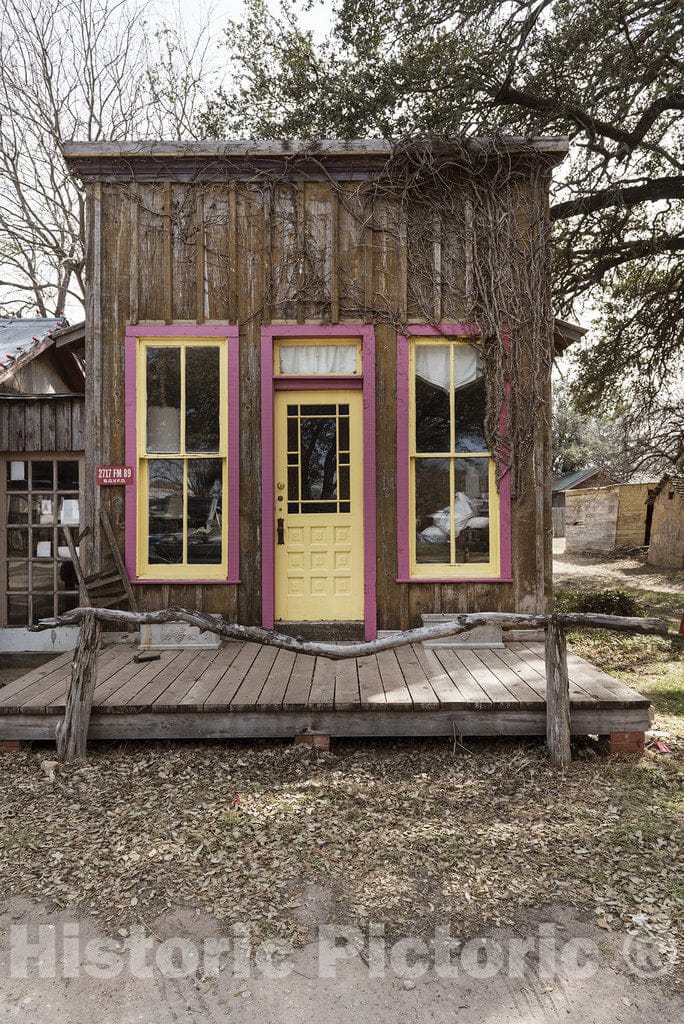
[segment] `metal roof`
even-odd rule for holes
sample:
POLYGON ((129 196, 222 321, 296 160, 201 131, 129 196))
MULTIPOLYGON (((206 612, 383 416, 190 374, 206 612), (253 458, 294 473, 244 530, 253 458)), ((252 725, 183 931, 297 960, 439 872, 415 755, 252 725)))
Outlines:
POLYGON ((52 332, 67 325, 66 317, 57 318, 0 318, 0 382, 13 375, 17 368, 29 362, 53 343, 52 332))
POLYGON ((597 467, 589 467, 589 468, 565 474, 552 483, 552 492, 558 492, 571 489, 599 474, 602 471, 597 467))

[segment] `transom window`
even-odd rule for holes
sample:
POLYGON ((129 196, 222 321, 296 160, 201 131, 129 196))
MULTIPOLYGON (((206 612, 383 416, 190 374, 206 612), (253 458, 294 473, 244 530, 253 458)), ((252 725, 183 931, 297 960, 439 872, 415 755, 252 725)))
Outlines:
POLYGON ((458 340, 441 338, 415 339, 410 344, 410 418, 409 451, 410 470, 411 574, 418 577, 459 577, 498 576, 500 563, 499 508, 494 459, 487 449, 484 428, 486 394, 480 356, 476 348, 458 340))
POLYGON ((348 376, 360 374, 362 362, 361 341, 356 339, 343 339, 309 338, 305 337, 290 341, 278 341, 274 347, 274 375, 299 376, 348 376))
POLYGON ((173 339, 140 339, 138 351, 138 576, 142 578, 224 578, 227 574, 227 522, 225 517, 227 482, 227 357, 225 341, 173 339))
POLYGON ((63 527, 73 527, 74 541, 78 537, 81 511, 80 494, 80 460, 75 456, 60 457, 42 453, 36 456, 7 456, 2 469, 5 508, 4 549, 4 584, 5 615, 0 617, 8 626, 23 626, 66 612, 79 604, 78 582, 63 527))

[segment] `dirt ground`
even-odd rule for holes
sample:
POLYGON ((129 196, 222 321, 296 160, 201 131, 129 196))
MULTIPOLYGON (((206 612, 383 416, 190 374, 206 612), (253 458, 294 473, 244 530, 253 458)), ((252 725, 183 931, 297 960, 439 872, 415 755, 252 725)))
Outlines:
MULTIPOLYGON (((312 943, 282 958, 276 968, 283 977, 266 977, 254 968, 251 977, 236 977, 229 962, 207 976, 201 968, 184 977, 169 978, 157 965, 167 963, 160 951, 172 937, 182 935, 188 944, 199 949, 216 934, 216 922, 208 917, 181 911, 152 922, 147 968, 129 971, 131 937, 120 937, 111 946, 123 965, 120 973, 110 978, 77 977, 41 978, 34 962, 29 964, 26 977, 3 979, 0 991, 0 1020, 34 1024, 196 1024, 295 1024, 316 1019, 332 1024, 400 1024, 418 1021, 469 1024, 538 1024, 560 1020, 572 1024, 660 1024, 680 1019, 680 996, 666 981, 637 979, 626 961, 622 937, 607 935, 571 911, 552 906, 543 913, 546 929, 559 936, 560 965, 553 977, 546 977, 532 955, 521 977, 509 978, 507 966, 494 977, 472 977, 456 958, 450 968, 454 977, 445 977, 445 967, 433 968, 418 977, 421 967, 398 973, 388 965, 384 973, 378 965, 372 978, 365 960, 344 950, 345 959, 331 959, 331 948, 312 943), (587 951, 580 978, 564 952, 571 940, 581 939, 587 951), (319 977, 331 973, 333 961, 335 977, 319 977)), ((11 900, 0 905, 0 972, 8 960, 9 936, 22 933, 37 940, 39 927, 54 926, 57 932, 68 921, 81 949, 104 938, 93 921, 53 912, 28 900, 11 900)), ((490 933, 491 942, 506 955, 511 942, 519 938, 519 932, 501 931, 490 933)))
POLYGON ((557 538, 553 540, 554 562, 554 586, 619 587, 681 595, 684 613, 684 571, 660 569, 647 565, 641 552, 622 555, 618 558, 565 553, 565 538, 557 538))

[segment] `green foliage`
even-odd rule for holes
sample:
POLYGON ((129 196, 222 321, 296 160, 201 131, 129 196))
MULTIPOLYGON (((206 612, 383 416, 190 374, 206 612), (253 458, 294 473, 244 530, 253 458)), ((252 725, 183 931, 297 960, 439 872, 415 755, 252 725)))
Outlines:
POLYGON ((623 616, 637 616, 639 612, 639 605, 635 598, 624 590, 617 588, 608 588, 596 590, 589 590, 577 588, 556 589, 554 604, 557 611, 566 612, 605 614, 623 616))

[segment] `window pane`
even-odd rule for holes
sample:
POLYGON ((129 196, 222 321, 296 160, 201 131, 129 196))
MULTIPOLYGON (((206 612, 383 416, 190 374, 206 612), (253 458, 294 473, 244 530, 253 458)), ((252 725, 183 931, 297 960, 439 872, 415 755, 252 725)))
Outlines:
POLYGON ((147 348, 147 453, 180 453, 180 348, 147 348))
POLYGON ((181 564, 183 555, 183 460, 149 460, 148 465, 148 476, 149 494, 148 521, 149 539, 148 556, 150 564, 181 564))
POLYGON ((32 563, 32 584, 31 589, 33 593, 38 591, 43 592, 54 592, 54 562, 51 560, 39 560, 32 563))
POLYGON ((31 498, 32 512, 32 522, 41 525, 52 525, 54 521, 54 501, 51 495, 35 495, 31 498))
POLYGON ((450 346, 419 346, 415 347, 415 392, 416 452, 450 452, 450 446, 450 346))
POLYGON ((305 345, 284 345, 279 348, 279 369, 282 374, 316 375, 337 374, 351 375, 357 372, 357 346, 353 344, 329 344, 324 343, 305 345))
POLYGON ((67 560, 59 563, 57 575, 57 589, 61 591, 71 591, 78 590, 78 581, 74 567, 72 562, 67 560))
POLYGON ((9 561, 7 567, 8 590, 29 590, 29 565, 28 561, 9 561))
POLYGON ((58 614, 61 615, 68 611, 72 610, 74 608, 78 607, 79 599, 77 594, 60 594, 58 597, 58 614))
MULTIPOLYGON (((334 417, 321 417, 311 418, 304 415, 300 420, 300 443, 302 500, 325 501, 337 499, 337 424, 334 417)), ((329 409, 321 405, 321 409, 329 409)))
POLYGON ((17 594, 15 595, 9 595, 7 599, 7 614, 8 624, 12 626, 28 624, 28 594, 17 594))
POLYGON ((9 557, 28 557, 28 529, 9 529, 7 532, 7 553, 9 557))
POLYGON ((40 618, 52 618, 54 614, 54 596, 51 592, 50 594, 45 593, 43 594, 36 594, 32 595, 32 622, 36 624, 40 618))
POLYGON ((54 487, 54 482, 53 461, 33 461, 31 465, 31 485, 33 490, 52 490, 54 487))
POLYGON ((186 352, 186 394, 185 398, 186 422, 185 451, 190 452, 203 453, 218 452, 220 436, 219 416, 220 404, 220 392, 219 349, 215 346, 202 347, 187 347, 186 352))
POLYGON ((34 558, 49 558, 53 557, 53 537, 54 531, 51 529, 34 529, 32 531, 32 554, 34 558))
POLYGON ((450 486, 449 459, 415 459, 416 556, 417 563, 450 563, 450 486))
POLYGON ((490 558, 489 527, 489 459, 455 459, 454 463, 455 473, 455 505, 456 563, 488 562, 490 558))
POLYGON ((465 452, 472 451, 487 451, 484 429, 486 402, 485 382, 483 377, 479 353, 469 346, 457 345, 454 352, 455 385, 455 451, 465 452))
POLYGON ((8 516, 7 520, 9 524, 28 524, 28 498, 21 496, 12 495, 8 497, 8 516))
POLYGON ((28 465, 26 461, 11 461, 7 463, 7 480, 6 482, 8 491, 26 491, 28 488, 28 465))
POLYGON ((58 480, 58 490, 78 490, 79 486, 79 463, 75 460, 62 460, 58 462, 57 472, 58 480))
POLYGON ((187 553, 188 564, 220 564, 222 560, 223 474, 223 459, 188 459, 187 463, 188 481, 188 520, 187 553))
POLYGON ((79 505, 79 498, 59 498, 59 523, 65 525, 78 525, 80 520, 79 505))

